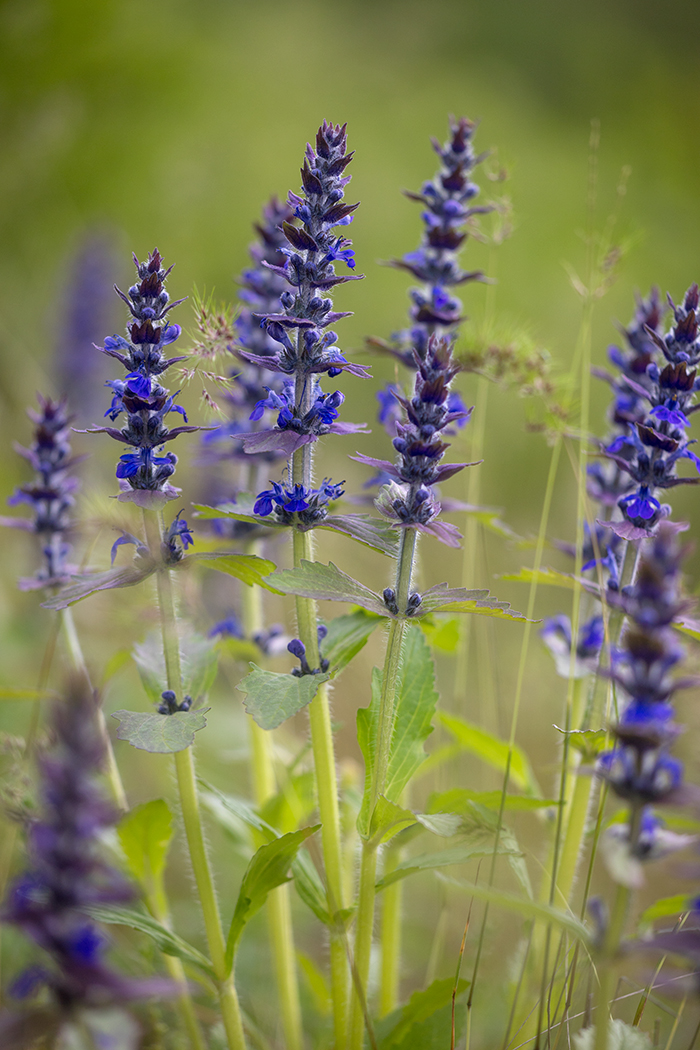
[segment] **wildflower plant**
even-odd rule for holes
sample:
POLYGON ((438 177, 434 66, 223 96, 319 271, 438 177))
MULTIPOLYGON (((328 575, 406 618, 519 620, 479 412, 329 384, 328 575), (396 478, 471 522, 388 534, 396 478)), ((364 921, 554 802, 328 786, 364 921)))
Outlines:
MULTIPOLYGON (((129 312, 125 334, 108 336, 98 349, 125 371, 109 381, 103 419, 84 433, 105 433, 119 445, 114 496, 123 513, 117 534, 71 565, 77 492, 66 402, 40 397, 34 442, 23 454, 36 473, 10 500, 31 506, 33 518, 2 520, 39 535, 43 563, 28 586, 44 590, 44 607, 60 614, 76 676, 64 700, 54 704, 54 750, 39 756, 41 805, 28 827, 25 872, 7 881, 2 920, 22 931, 49 960, 21 973, 14 992, 38 997, 0 1013, 0 1033, 18 1050, 35 1046, 136 1049, 140 1036, 165 1048, 262 1045, 349 1050, 457 1046, 481 1020, 486 997, 480 967, 493 909, 504 907, 532 923, 517 983, 504 973, 499 995, 511 992, 502 1046, 558 1044, 577 1004, 586 1001, 577 1050, 642 1046, 619 1018, 608 1024, 621 952, 641 947, 628 922, 631 898, 650 862, 694 843, 694 835, 659 815, 698 803, 674 749, 680 734, 674 694, 696 685, 677 632, 700 636, 682 591, 683 531, 660 494, 696 479, 677 472, 684 458, 699 466, 688 431, 697 404, 698 292, 693 284, 666 329, 659 294, 639 302, 622 347, 610 348, 611 434, 588 442, 589 325, 583 327, 579 433, 579 517, 575 542, 551 544, 574 559, 573 574, 542 569, 546 523, 564 431, 556 434, 535 564, 514 578, 531 582, 527 616, 470 582, 476 551, 465 552, 461 587, 434 576, 434 543, 457 550, 463 533, 445 514, 484 511, 449 498, 449 484, 466 466, 450 445, 486 407, 467 408, 454 384, 470 352, 457 343, 464 312, 454 289, 484 277, 459 261, 472 220, 492 207, 476 204, 474 123, 459 117, 438 152, 440 171, 413 197, 424 206, 421 246, 393 263, 414 277, 408 327, 378 347, 400 361, 411 381, 378 391, 379 421, 392 440, 393 458, 356 452, 378 490, 372 513, 346 513, 343 466, 319 480, 314 462, 319 440, 369 433, 366 424, 344 420, 345 383, 372 376, 338 344, 347 284, 360 279, 348 230, 360 207, 346 200, 351 160, 346 126, 324 121, 303 155, 300 189, 266 204, 239 291, 240 311, 197 301, 194 363, 173 349, 183 335, 165 284, 171 274, 157 249, 136 264, 137 281, 118 297, 129 312), (153 584, 155 631, 134 641, 132 654, 147 700, 115 712, 117 747, 171 756, 204 950, 182 935, 166 877, 174 816, 163 798, 128 805, 70 608, 95 594, 153 584), (505 739, 451 710, 441 710, 434 654, 441 631, 461 615, 507 620, 524 638, 510 737, 505 739), (550 798, 515 739, 537 583, 545 581, 573 591, 573 608, 544 622, 539 631, 566 686, 560 767, 550 798), (425 987, 406 997, 402 985, 403 881, 420 871, 438 873, 446 890, 485 904, 475 944, 469 943, 470 904, 454 979, 436 976, 441 940, 437 932, 425 987), (248 758, 253 802, 244 800, 227 758, 221 788, 198 775, 194 758, 220 662, 231 689, 218 718, 242 700, 248 735, 234 754, 248 758), (359 691, 356 729, 365 776, 338 760, 331 689, 373 634, 382 661, 359 691), (265 985, 265 1018, 254 1017, 248 955, 239 951, 251 918, 264 908, 274 984, 265 985), (123 975, 106 959, 107 941, 98 923, 131 928, 165 977, 123 975), (220 382, 225 420, 210 427, 189 418, 166 375, 220 382), (328 530, 380 554, 386 572, 370 585, 317 553, 328 530), (187 494, 174 484, 179 451, 196 431, 205 486, 226 496, 187 510, 187 494), (447 773, 456 752, 483 759, 502 777, 499 790, 484 791, 447 773), (506 810, 539 814, 537 865, 525 858, 506 810), (217 596, 180 585, 202 567, 219 571, 217 596), (294 601, 294 625, 271 623, 272 597, 294 601), (215 868, 211 851, 233 843, 247 865, 238 881, 228 852, 215 868), (589 891, 600 871, 617 886, 612 906, 589 891), (104 758, 117 809, 106 803, 97 779, 104 758), (205 817, 228 832, 224 845, 206 840, 205 817), (458 866, 485 861, 487 874, 467 882, 458 866), (425 749, 438 721, 451 743, 425 749), (414 781, 432 769, 442 777, 425 792, 414 781), (513 875, 518 891, 500 888, 501 864, 513 875), (342 614, 321 618, 321 602, 344 604, 342 614), (320 947, 313 959, 297 948, 312 937, 320 947), (465 952, 473 963, 470 982, 460 976, 465 952), (308 745, 294 734, 308 720, 308 745), (379 948, 379 981, 370 964, 379 948)), ((697 970, 698 944, 662 933, 647 938, 646 950, 683 950, 697 970)), ((454 678, 471 703, 471 680, 462 662, 454 678)), ((521 372, 549 383, 540 357, 521 372)))

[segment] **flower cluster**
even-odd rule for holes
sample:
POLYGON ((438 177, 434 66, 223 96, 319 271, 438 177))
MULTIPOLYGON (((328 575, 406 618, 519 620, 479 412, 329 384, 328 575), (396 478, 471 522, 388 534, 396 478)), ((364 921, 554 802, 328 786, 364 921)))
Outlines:
POLYGON ((358 204, 343 203, 344 191, 350 177, 343 174, 353 155, 347 152, 346 127, 324 123, 317 132, 315 149, 308 145, 302 171, 302 195, 289 193, 288 202, 300 226, 284 220, 281 227, 287 243, 279 249, 286 257, 283 265, 262 263, 288 285, 280 298, 282 309, 260 314, 260 322, 268 336, 279 345, 273 355, 240 350, 240 356, 250 363, 293 378, 276 403, 277 391, 268 391, 268 397, 257 404, 252 419, 266 408, 280 409, 277 427, 244 438, 244 450, 249 453, 279 451, 288 455, 327 432, 345 434, 358 432, 365 426, 337 422, 334 413, 342 401, 342 395, 324 393, 315 377, 324 372, 334 378, 344 370, 363 377, 369 374, 361 365, 349 363, 337 347, 337 335, 328 327, 349 314, 336 312, 328 292, 336 285, 359 279, 361 275, 338 275, 334 264, 341 261, 353 270, 355 263, 350 240, 338 234, 337 227, 348 225, 358 204))
POLYGON ((458 253, 467 237, 465 225, 470 216, 491 211, 491 206, 476 206, 470 203, 479 194, 479 188, 471 179, 472 170, 486 155, 476 156, 471 142, 477 125, 464 117, 450 120, 450 139, 443 145, 433 138, 433 146, 441 161, 441 166, 434 178, 424 184, 420 193, 407 192, 407 196, 423 205, 424 234, 419 248, 392 262, 393 266, 406 270, 421 282, 422 287, 411 289, 411 327, 395 336, 391 351, 411 369, 415 350, 421 358, 425 356, 430 335, 451 332, 461 320, 462 302, 449 291, 455 286, 484 278, 481 271, 462 271, 458 259, 458 253))
POLYGON ((84 910, 92 906, 126 902, 133 897, 133 889, 118 872, 102 861, 99 839, 104 830, 113 824, 116 816, 95 782, 104 758, 104 745, 96 717, 96 700, 81 683, 74 683, 66 700, 55 703, 52 722, 57 743, 52 752, 42 757, 40 765, 42 801, 41 815, 29 828, 29 867, 11 886, 1 914, 4 921, 16 925, 47 953, 53 963, 52 968, 35 966, 20 976, 15 984, 15 994, 23 998, 47 986, 62 1009, 70 1010, 77 1006, 93 1006, 153 993, 153 983, 130 981, 110 969, 105 960, 106 939, 84 910))
MULTIPOLYGON (((616 601, 630 620, 609 675, 628 696, 629 702, 612 728, 616 741, 614 748, 600 756, 597 769, 600 776, 607 780, 616 794, 629 801, 633 814, 641 818, 645 806, 662 803, 682 802, 682 764, 668 753, 680 729, 673 721, 674 711, 670 698, 676 690, 699 684, 696 678, 674 678, 672 671, 684 656, 684 651, 677 641, 671 623, 688 605, 679 599, 680 565, 685 552, 677 541, 677 529, 670 523, 663 523, 653 537, 649 550, 642 556, 636 582, 617 596, 616 601)), ((632 842, 633 853, 638 843, 632 842)))
POLYGON ((65 539, 71 528, 70 511, 74 504, 79 481, 67 473, 80 458, 72 457, 68 436, 72 417, 67 414, 66 400, 55 401, 38 395, 40 412, 29 410, 28 414, 35 425, 34 440, 29 448, 17 446, 17 451, 29 462, 36 473, 35 481, 20 486, 8 500, 9 505, 27 504, 33 509, 32 519, 1 517, 0 524, 36 533, 40 540, 44 559, 42 566, 33 577, 21 580, 19 586, 25 590, 56 586, 66 583, 75 569, 66 562, 71 548, 65 539))
POLYGON ((131 319, 127 328, 128 340, 116 335, 105 340, 103 352, 121 362, 128 371, 125 379, 108 382, 113 392, 112 403, 105 414, 114 422, 123 412, 127 420, 121 429, 107 426, 91 428, 89 433, 102 432, 135 450, 121 456, 116 472, 121 488, 120 501, 129 500, 147 508, 177 497, 178 491, 167 480, 175 473, 177 458, 171 451, 158 455, 164 444, 182 434, 203 428, 188 424, 184 408, 175 404, 175 397, 156 379, 182 357, 166 358, 164 350, 180 336, 180 326, 166 322, 168 312, 184 300, 170 303, 164 283, 172 267, 164 270, 159 252, 156 248, 142 264, 134 257, 139 281, 125 294, 116 288, 117 293, 129 308, 131 319), (184 424, 169 428, 166 418, 172 411, 184 417, 184 424))
MULTIPOLYGON (((309 664, 306 655, 306 648, 304 644, 300 639, 295 638, 290 640, 287 646, 287 650, 299 660, 300 667, 292 669, 291 674, 297 677, 322 673, 328 671, 330 664, 328 659, 320 655, 320 668, 312 669, 309 664)), ((320 651, 322 641, 326 637, 328 630, 325 625, 321 624, 317 628, 318 646, 320 651)))
POLYGON ((392 442, 399 456, 395 464, 359 454, 352 458, 385 472, 392 480, 380 493, 377 503, 378 508, 399 526, 415 528, 434 535, 447 545, 458 546, 461 536, 454 526, 437 520, 441 507, 432 489, 435 484, 452 476, 468 464, 439 464, 450 445, 442 440, 441 432, 452 423, 469 420, 470 411, 451 411, 449 387, 458 370, 452 358, 452 339, 447 336, 433 336, 429 338, 423 357, 416 351, 414 358, 417 371, 413 398, 409 399, 394 394, 406 414, 406 422, 396 423, 397 435, 392 442))
POLYGON ((318 524, 327 516, 329 503, 339 499, 343 492, 342 486, 345 482, 333 483, 328 479, 324 479, 318 489, 310 489, 299 483, 287 488, 282 483, 270 482, 272 488, 259 494, 254 505, 254 513, 262 517, 270 515, 274 510, 277 520, 282 524, 308 528, 318 524))
POLYGON ((682 484, 698 484, 698 478, 678 477, 676 471, 679 460, 690 459, 700 469, 700 459, 689 447, 695 442, 688 438, 689 415, 700 406, 692 404, 700 384, 695 367, 700 359, 700 342, 698 338, 698 286, 694 285, 688 290, 680 307, 671 302, 674 322, 665 336, 659 334, 660 313, 657 295, 653 294, 647 302, 639 304, 634 323, 625 333, 629 349, 625 352, 613 347, 609 359, 620 368, 620 379, 609 377, 616 395, 612 415, 618 433, 603 446, 603 455, 618 469, 613 472, 600 467, 589 472, 589 486, 595 498, 609 505, 616 503, 623 516, 623 522, 609 523, 615 532, 627 539, 644 538, 671 511, 661 504, 655 493, 682 484))

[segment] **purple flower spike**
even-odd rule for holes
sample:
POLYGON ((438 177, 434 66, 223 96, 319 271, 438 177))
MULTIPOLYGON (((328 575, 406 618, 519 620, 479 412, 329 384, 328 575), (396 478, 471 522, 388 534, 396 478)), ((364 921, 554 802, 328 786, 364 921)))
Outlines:
POLYGON ((42 985, 48 989, 59 1009, 70 1015, 77 1007, 99 1007, 169 990, 166 982, 131 981, 110 968, 105 958, 107 939, 85 912, 93 905, 123 904, 134 897, 133 887, 103 859, 100 835, 114 824, 117 815, 103 797, 96 781, 104 759, 104 743, 97 723, 96 698, 87 691, 83 683, 74 682, 65 701, 56 702, 52 713, 56 745, 39 763, 42 803, 37 820, 29 827, 28 868, 10 887, 2 909, 2 920, 19 928, 48 956, 51 966, 33 967, 15 982, 22 994, 29 995, 42 985))

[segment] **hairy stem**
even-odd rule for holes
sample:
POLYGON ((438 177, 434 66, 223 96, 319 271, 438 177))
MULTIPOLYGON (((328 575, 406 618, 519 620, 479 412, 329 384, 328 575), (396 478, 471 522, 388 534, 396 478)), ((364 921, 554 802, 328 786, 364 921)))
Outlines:
MULTIPOLYGON (((391 620, 386 648, 378 719, 376 752, 370 780, 370 793, 368 819, 370 827, 369 838, 363 842, 354 951, 354 960, 358 981, 366 999, 374 921, 376 872, 378 843, 371 838, 371 824, 376 805, 385 788, 393 733, 402 648, 407 624, 405 613, 411 586, 417 534, 416 529, 402 529, 397 563, 395 595, 400 617, 391 620)), ((364 1011, 360 996, 355 992, 352 1001, 350 1032, 350 1050, 361 1050, 364 1032, 364 1011)))
MULTIPOLYGON (((226 948, 210 864, 206 849, 197 789, 192 749, 188 747, 174 755, 179 797, 190 857, 201 905, 210 957, 217 982, 221 1012, 229 1050, 245 1050, 245 1039, 241 1015, 233 978, 226 961, 226 948)), ((172 584, 169 570, 161 565, 156 574, 158 598, 168 688, 174 691, 180 703, 183 696, 179 641, 172 584)), ((154 512, 144 511, 144 520, 150 553, 157 563, 161 563, 162 526, 154 512)))
MULTIPOLYGON (((300 1050, 303 1046, 303 1035, 289 891, 288 885, 281 885, 268 894, 266 909, 282 1024, 287 1050, 300 1050)), ((253 783, 257 806, 261 807, 277 790, 273 759, 273 743, 271 734, 261 729, 250 717, 248 721, 251 742, 253 783)), ((245 634, 248 639, 263 628, 262 590, 256 585, 248 586, 242 585, 242 609, 245 634)), ((248 554, 259 554, 260 542, 253 542, 245 549, 248 554)))
MULTIPOLYGON (((342 851, 336 765, 327 686, 323 683, 309 706, 310 729, 319 807, 328 906, 331 916, 344 907, 342 851)), ((331 988, 333 1003, 336 1050, 343 1050, 346 1044, 349 972, 343 935, 338 931, 331 930, 330 951, 331 973, 331 988)), ((320 663, 317 632, 318 618, 316 602, 312 599, 296 596, 297 628, 300 640, 304 643, 310 667, 318 667, 320 663)), ((313 560, 312 533, 294 529, 293 534, 294 566, 300 566, 302 560, 313 560)))

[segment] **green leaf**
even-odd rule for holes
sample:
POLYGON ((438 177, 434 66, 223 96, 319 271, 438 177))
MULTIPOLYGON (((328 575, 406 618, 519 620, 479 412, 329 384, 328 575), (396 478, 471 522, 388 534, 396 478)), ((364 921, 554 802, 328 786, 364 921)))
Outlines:
POLYGON ((193 743, 195 733, 207 725, 205 715, 209 707, 195 711, 179 712, 169 715, 121 710, 114 712, 112 716, 120 722, 116 735, 119 740, 126 740, 136 748, 153 753, 174 753, 184 750, 193 743))
MULTIPOLYGON (((381 890, 395 882, 421 871, 426 871, 454 864, 464 863, 473 859, 493 855, 494 835, 487 831, 479 829, 472 832, 465 841, 460 844, 443 850, 416 856, 402 862, 394 869, 377 882, 376 889, 381 890)), ((512 846, 500 840, 498 854, 506 855, 514 852, 512 846)))
POLYGON ((526 618, 522 613, 512 610, 509 603, 490 596, 488 590, 469 590, 462 588, 451 589, 443 582, 422 593, 422 601, 417 614, 419 616, 444 610, 450 612, 469 613, 525 622, 526 618))
MULTIPOLYGON (((438 697, 434 683, 434 668, 429 646, 417 625, 410 625, 407 630, 399 683, 394 723, 384 795, 389 802, 399 804, 401 795, 406 785, 427 756, 423 745, 432 731, 431 723, 438 697)), ((361 835, 366 838, 380 830, 381 822, 370 831, 369 822, 370 788, 376 748, 382 676, 378 669, 373 670, 370 708, 357 710, 358 739, 365 761, 365 788, 357 825, 361 835)))
POLYGON ((260 808, 260 817, 282 834, 297 830, 307 819, 316 807, 315 778, 313 772, 309 771, 288 778, 283 784, 279 792, 269 798, 260 808))
POLYGON ((238 662, 245 663, 254 662, 260 655, 260 649, 254 642, 244 639, 232 637, 218 637, 216 641, 216 647, 220 654, 238 662))
POLYGON ((385 520, 367 515, 348 514, 326 517, 317 527, 343 533, 359 542, 388 556, 395 558, 398 553, 399 538, 397 529, 385 520))
POLYGON ((361 837, 365 839, 369 838, 370 832, 370 820, 369 803, 372 774, 375 761, 378 726, 378 718, 381 698, 382 682, 382 672, 376 667, 372 669, 371 688, 371 698, 369 707, 357 709, 357 740, 364 759, 365 769, 365 780, 362 804, 357 819, 357 828, 361 837))
POLYGON ((474 518, 487 530, 492 532, 497 535, 510 540, 520 540, 521 538, 504 522, 499 519, 499 511, 483 507, 478 507, 468 506, 462 509, 470 516, 474 518))
POLYGON ((227 965, 230 971, 239 938, 247 922, 263 905, 270 891, 289 880, 288 871, 302 843, 319 829, 321 825, 315 825, 283 836, 259 848, 253 857, 244 875, 229 932, 226 950, 227 965))
POLYGON ((224 552, 207 552, 190 556, 203 562, 204 567, 219 571, 236 578, 248 585, 258 585, 270 590, 264 579, 276 569, 275 563, 257 556, 224 552))
POLYGON ((692 898, 687 894, 676 894, 658 900, 644 910, 638 921, 640 926, 647 925, 659 919, 677 915, 689 910, 692 908, 692 898))
MULTIPOLYGON (((427 808, 430 813, 446 812, 451 814, 456 812, 463 813, 468 812, 473 802, 496 812, 500 811, 501 799, 501 791, 497 790, 476 792, 460 788, 454 788, 443 792, 434 793, 430 795, 427 808)), ((506 794, 504 810, 530 811, 559 806, 559 800, 537 798, 530 796, 506 794)))
MULTIPOLYGON (((507 742, 457 716, 441 713, 438 718, 455 738, 462 749, 476 755, 501 773, 505 773, 509 749, 507 742)), ((527 793, 539 797, 541 793, 528 759, 523 751, 518 746, 513 746, 510 767, 510 777, 516 786, 527 793)))
POLYGON ((577 577, 572 574, 564 573, 548 568, 543 568, 537 571, 531 568, 524 567, 517 573, 504 574, 499 577, 505 580, 530 584, 534 582, 538 584, 555 586, 569 590, 573 590, 578 587, 598 597, 600 593, 598 585, 584 578, 577 577))
POLYGON ((166 802, 160 798, 135 807, 117 825, 117 833, 130 870, 148 896, 153 896, 165 904, 162 880, 168 848, 173 834, 172 815, 166 802))
POLYGON ((424 636, 418 627, 412 625, 407 629, 401 671, 401 675, 386 783, 384 794, 389 800, 398 801, 405 787, 418 768, 427 757, 424 747, 425 742, 433 731, 432 722, 439 696, 435 688, 433 660, 424 636))
POLYGON ((330 986, 325 976, 310 957, 297 949, 296 956, 299 967, 305 979, 317 1013, 322 1016, 327 1016, 331 1013, 332 1004, 330 986))
POLYGON ((91 906, 83 909, 99 922, 112 925, 124 925, 135 929, 149 936, 164 954, 174 956, 192 964, 215 980, 215 974, 208 959, 202 953, 147 914, 132 909, 103 906, 91 906))
POLYGON ((584 761, 588 762, 593 761, 600 752, 605 748, 608 735, 606 730, 564 730, 554 724, 556 730, 569 738, 569 745, 583 756, 584 761))
POLYGON ((309 704, 316 694, 320 685, 329 680, 330 674, 315 674, 298 677, 288 673, 280 673, 263 670, 251 662, 252 671, 235 687, 247 695, 244 704, 246 710, 261 728, 267 730, 274 729, 309 704))
POLYGON ((267 841, 271 841, 278 836, 278 832, 259 816, 248 802, 241 798, 223 793, 199 777, 198 782, 205 790, 202 795, 202 800, 213 815, 218 819, 221 824, 231 830, 239 831, 241 824, 261 834, 267 841), (230 817, 233 823, 221 820, 222 811, 230 817))
MULTIPOLYGON (((215 641, 192 632, 180 639, 180 658, 183 682, 183 692, 195 699, 205 696, 213 684, 216 676, 218 663, 218 653, 215 641)), ((163 691, 167 688, 167 677, 162 638, 160 631, 150 632, 143 642, 134 645, 132 655, 138 669, 145 690, 150 700, 155 703, 159 702, 163 691)))
POLYGON ((291 866, 291 870, 299 897, 322 923, 327 926, 331 925, 332 921, 328 910, 327 893, 320 876, 312 859, 306 851, 301 851, 296 855, 291 866))
POLYGON ((461 623, 460 618, 437 614, 434 619, 423 618, 420 625, 426 636, 431 647, 447 653, 455 653, 459 646, 461 638, 461 623))
POLYGON ((327 625, 327 634, 322 643, 322 656, 329 660, 331 677, 335 677, 354 657, 365 645, 368 639, 377 626, 386 621, 381 617, 367 612, 363 609, 359 609, 354 612, 334 618, 327 625))
MULTIPOLYGON (((448 1050, 451 1040, 452 991, 460 998, 469 986, 468 980, 460 979, 456 988, 454 978, 444 978, 433 982, 427 989, 414 992, 407 1003, 384 1018, 377 1024, 376 1031, 379 1050, 448 1050)), ((461 1030, 456 1032, 456 1042, 461 1040, 461 1030)))
POLYGON ((478 884, 440 874, 437 876, 448 884, 458 887, 476 899, 483 900, 519 914, 525 919, 532 919, 547 924, 551 924, 575 937, 585 945, 589 945, 589 935, 584 925, 572 915, 550 906, 490 887, 486 883, 478 884))
POLYGON ((269 577, 267 582, 276 589, 286 594, 293 594, 323 600, 346 602, 358 605, 381 616, 389 616, 388 611, 380 597, 361 583, 340 570, 332 562, 327 565, 317 562, 302 561, 300 567, 286 570, 278 570, 269 577))
POLYGON ((96 592, 110 589, 128 587, 138 584, 150 576, 155 570, 155 563, 151 567, 138 569, 133 567, 115 568, 103 572, 78 575, 72 577, 72 582, 61 589, 58 594, 42 603, 42 607, 54 610, 62 610, 96 592))

